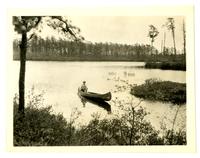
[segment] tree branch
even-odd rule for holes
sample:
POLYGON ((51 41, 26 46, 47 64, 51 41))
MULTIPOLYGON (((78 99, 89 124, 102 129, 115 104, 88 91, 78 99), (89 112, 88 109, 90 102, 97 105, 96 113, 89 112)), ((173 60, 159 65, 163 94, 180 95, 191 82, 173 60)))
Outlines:
POLYGON ((29 41, 35 36, 35 32, 34 34, 33 32, 27 40, 28 41, 29 41))
POLYGON ((75 40, 78 40, 77 36, 75 35, 76 33, 71 29, 70 28, 69 23, 68 25, 67 21, 63 20, 64 19, 60 16, 51 16, 52 19, 56 19, 60 21, 65 24, 66 27, 64 27, 60 25, 57 26, 61 28, 61 29, 64 33, 68 33, 72 36, 73 36, 75 40))

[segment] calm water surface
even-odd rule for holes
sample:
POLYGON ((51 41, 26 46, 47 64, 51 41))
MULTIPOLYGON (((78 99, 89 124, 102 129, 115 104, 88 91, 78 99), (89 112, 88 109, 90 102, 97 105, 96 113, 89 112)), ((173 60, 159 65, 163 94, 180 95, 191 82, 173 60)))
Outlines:
MULTIPOLYGON (((52 105, 55 112, 63 113, 63 114, 68 120, 74 108, 76 108, 82 112, 78 122, 87 123, 91 117, 91 114, 98 112, 103 117, 112 117, 112 114, 119 109, 114 106, 113 100, 123 100, 126 102, 131 102, 131 99, 136 105, 140 100, 129 94, 130 89, 125 89, 117 90, 118 86, 122 86, 127 84, 143 84, 146 79, 155 78, 163 80, 184 83, 186 82, 186 73, 182 71, 161 70, 155 69, 147 69, 141 68, 145 64, 142 62, 51 62, 29 61, 27 62, 26 79, 26 91, 30 90, 33 85, 37 92, 45 91, 45 103, 52 105), (109 103, 112 109, 112 113, 108 114, 106 110, 91 103, 86 103, 85 108, 77 94, 78 87, 81 85, 83 80, 85 80, 89 90, 94 92, 105 93, 111 90, 112 94, 112 99, 109 103)), ((170 129, 171 125, 171 122, 177 108, 178 107, 168 103, 152 102, 144 101, 140 104, 151 114, 147 117, 156 128, 160 129, 160 123, 164 121, 170 129)), ((178 128, 185 128, 186 120, 186 105, 182 105, 178 114, 176 126, 178 128)), ((18 89, 19 62, 15 61, 13 63, 14 70, 13 81, 16 93, 18 89)))

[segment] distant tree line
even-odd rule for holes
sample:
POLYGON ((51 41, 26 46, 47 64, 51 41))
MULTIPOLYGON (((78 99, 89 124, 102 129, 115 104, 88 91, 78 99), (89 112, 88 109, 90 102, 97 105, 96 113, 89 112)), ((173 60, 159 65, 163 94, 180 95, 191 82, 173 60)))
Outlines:
MULTIPOLYGON (((118 59, 127 60, 143 60, 153 58, 157 55, 163 56, 164 57, 169 56, 173 54, 173 49, 171 48, 167 48, 164 50, 166 51, 161 54, 159 54, 158 50, 154 47, 150 45, 146 44, 138 44, 130 45, 126 44, 108 43, 101 43, 83 42, 69 41, 61 39, 56 39, 53 37, 44 39, 39 37, 35 37, 29 42, 29 46, 27 49, 27 59, 34 60, 68 60, 91 59, 96 60, 94 59, 101 60, 120 60, 118 59)), ((19 59, 19 54, 20 50, 19 45, 19 41, 14 39, 13 43, 14 59, 19 59)))

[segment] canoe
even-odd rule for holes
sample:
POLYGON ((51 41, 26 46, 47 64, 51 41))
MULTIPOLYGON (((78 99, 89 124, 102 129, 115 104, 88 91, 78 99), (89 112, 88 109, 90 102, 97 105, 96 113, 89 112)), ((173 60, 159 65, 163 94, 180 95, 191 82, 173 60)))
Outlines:
POLYGON ((101 100, 108 101, 112 100, 111 99, 111 93, 110 92, 103 94, 96 93, 92 92, 83 92, 79 90, 79 94, 83 97, 90 99, 100 100, 99 101, 101 100))

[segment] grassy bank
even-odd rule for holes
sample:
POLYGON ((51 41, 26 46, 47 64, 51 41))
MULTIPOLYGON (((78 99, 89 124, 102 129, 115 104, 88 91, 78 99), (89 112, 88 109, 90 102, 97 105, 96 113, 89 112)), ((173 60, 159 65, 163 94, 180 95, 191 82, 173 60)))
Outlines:
POLYGON ((171 102, 175 104, 182 104, 186 103, 186 84, 173 82, 169 81, 161 81, 154 79, 148 79, 150 80, 146 80, 144 84, 138 86, 132 87, 131 92, 131 94, 136 96, 137 97, 145 99, 152 101, 156 101, 171 102))
POLYGON ((186 71, 186 63, 184 62, 171 62, 167 61, 169 62, 146 62, 145 64, 145 68, 153 68, 157 69, 170 70, 179 70, 186 71))
POLYGON ((72 113, 71 117, 68 122, 61 114, 53 114, 51 107, 43 107, 40 101, 40 95, 32 97, 34 99, 30 101, 25 109, 25 116, 20 116, 17 112, 17 98, 15 98, 14 103, 14 146, 66 146, 89 145, 176 145, 174 144, 185 145, 186 143, 186 133, 183 129, 176 133, 173 129, 165 130, 163 136, 160 136, 160 131, 155 130, 151 123, 144 119, 147 113, 142 107, 135 109, 134 106, 124 107, 123 105, 119 105, 119 107, 123 107, 125 113, 121 115, 117 115, 112 118, 108 119, 104 118, 103 120, 99 114, 93 114, 92 118, 87 125, 75 125, 77 119, 81 114, 76 110, 72 113))

